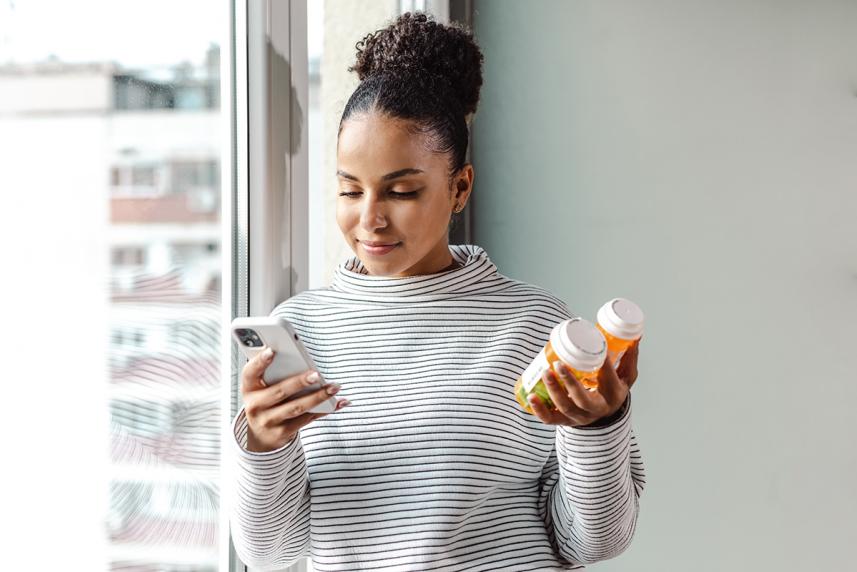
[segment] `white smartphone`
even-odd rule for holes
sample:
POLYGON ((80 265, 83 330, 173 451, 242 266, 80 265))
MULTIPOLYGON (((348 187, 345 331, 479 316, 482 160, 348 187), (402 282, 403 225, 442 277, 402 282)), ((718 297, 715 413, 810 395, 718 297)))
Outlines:
MULTIPOLYGON (((274 360, 267 368, 263 376, 264 383, 271 385, 309 369, 317 369, 291 324, 283 318, 266 316, 267 317, 246 317, 234 319, 231 324, 232 337, 245 357, 251 359, 267 347, 271 347, 275 353, 274 360)), ((338 394, 308 410, 315 413, 330 413, 336 411, 336 405, 341 398, 338 394)), ((318 382, 301 390, 289 400, 318 390, 322 387, 323 379, 318 382)))

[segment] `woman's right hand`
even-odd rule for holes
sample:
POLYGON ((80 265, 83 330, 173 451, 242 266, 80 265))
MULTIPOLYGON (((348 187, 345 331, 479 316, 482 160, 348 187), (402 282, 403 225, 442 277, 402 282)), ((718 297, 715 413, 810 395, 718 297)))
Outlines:
MULTIPOLYGON (((287 378, 269 386, 263 380, 263 374, 273 360, 274 351, 268 348, 248 361, 242 370, 241 389, 248 426, 246 450, 257 452, 266 452, 280 448, 292 440, 301 428, 316 419, 328 415, 328 413, 311 413, 307 411, 338 393, 339 388, 338 384, 328 384, 316 391, 291 400, 292 396, 302 389, 317 383, 319 378, 312 377, 313 369, 287 378)), ((337 404, 337 411, 350 403, 346 399, 337 404)))

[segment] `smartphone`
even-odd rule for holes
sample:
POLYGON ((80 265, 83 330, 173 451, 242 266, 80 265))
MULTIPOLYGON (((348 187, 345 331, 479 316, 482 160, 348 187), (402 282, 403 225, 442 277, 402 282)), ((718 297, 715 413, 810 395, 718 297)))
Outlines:
MULTIPOLYGON (((275 353, 273 362, 269 365, 263 375, 263 379, 268 386, 277 383, 286 378, 311 369, 317 369, 291 324, 282 317, 244 317, 234 319, 231 324, 231 331, 234 339, 244 356, 251 359, 267 347, 271 347, 275 353)), ((315 413, 330 413, 335 411, 337 403, 341 399, 338 394, 308 410, 315 413)), ((322 387, 323 379, 313 385, 303 388, 289 400, 314 392, 322 387)))

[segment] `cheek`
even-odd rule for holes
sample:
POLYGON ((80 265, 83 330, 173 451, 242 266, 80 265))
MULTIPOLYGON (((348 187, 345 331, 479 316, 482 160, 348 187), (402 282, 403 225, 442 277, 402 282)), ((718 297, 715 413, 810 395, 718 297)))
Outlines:
POLYGON ((450 221, 450 209, 448 203, 444 194, 438 192, 438 197, 434 200, 433 200, 431 205, 426 205, 425 211, 423 215, 424 220, 435 227, 446 227, 450 221))
POLYGON ((438 210, 437 206, 430 203, 418 203, 415 202, 407 204, 401 204, 398 209, 391 213, 391 221, 400 229, 419 234, 426 230, 435 228, 438 224, 438 210))
POLYGON ((349 209, 347 204, 343 204, 343 200, 337 200, 336 206, 335 217, 338 225, 343 232, 347 231, 354 225, 353 218, 354 218, 352 214, 354 209, 349 209))

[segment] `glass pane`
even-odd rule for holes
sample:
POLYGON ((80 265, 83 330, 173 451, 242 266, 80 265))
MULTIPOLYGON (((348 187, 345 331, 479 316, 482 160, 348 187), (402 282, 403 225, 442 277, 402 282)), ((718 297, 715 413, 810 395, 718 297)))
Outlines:
MULTIPOLYGON (((105 458, 103 534, 105 561, 100 569, 147 571, 214 571, 218 569, 220 380, 220 160, 221 139, 219 53, 227 6, 200 0, 177 2, 154 0, 114 3, 92 0, 63 3, 32 0, 10 3, 0 9, 0 113, 0 142, 5 150, 36 132, 80 142, 64 146, 62 164, 72 167, 52 178, 26 176, 23 169, 0 169, 0 188, 22 190, 22 200, 35 200, 54 190, 34 188, 47 179, 62 185, 65 193, 97 197, 103 206, 106 243, 98 245, 109 268, 109 328, 103 334, 110 351, 91 355, 93 367, 102 362, 109 372, 107 388, 98 406, 109 420, 110 446, 105 458)), ((74 411, 71 418, 91 417, 91 411, 74 411)), ((53 161, 47 152, 40 157, 49 170, 53 161)), ((21 153, 35 155, 38 147, 26 145, 21 153)), ((75 556, 68 555, 68 569, 77 569, 75 556)), ((38 156, 21 159, 38 164, 38 156)))

